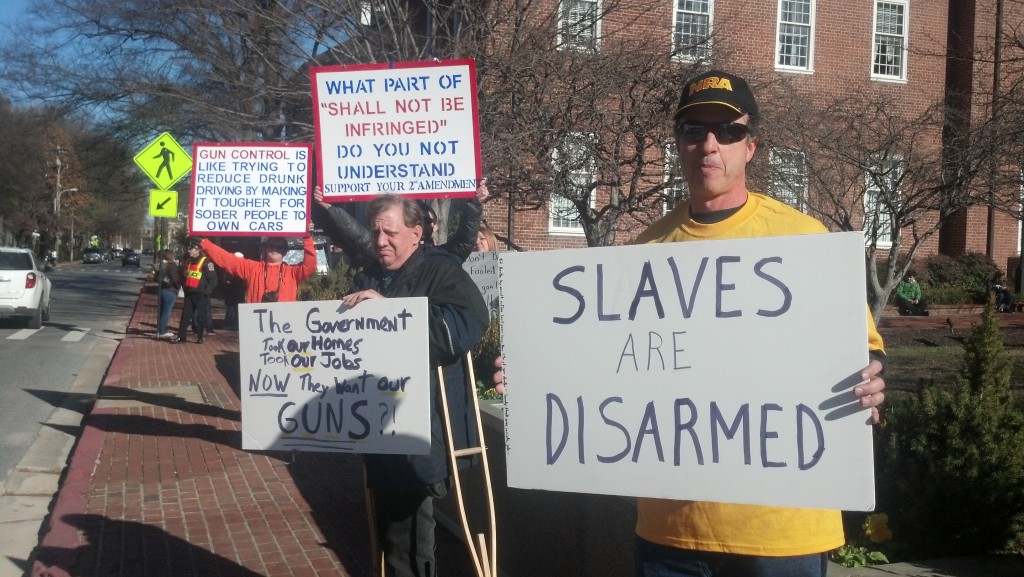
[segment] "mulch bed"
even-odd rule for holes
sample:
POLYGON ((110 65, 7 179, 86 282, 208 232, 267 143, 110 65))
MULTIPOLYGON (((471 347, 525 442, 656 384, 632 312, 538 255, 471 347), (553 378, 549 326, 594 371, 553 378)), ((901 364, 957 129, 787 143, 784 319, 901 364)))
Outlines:
MULTIPOLYGON (((976 314, 958 314, 954 315, 938 315, 926 317, 884 317, 879 324, 879 329, 887 348, 902 347, 956 346, 962 344, 963 338, 968 335, 973 325, 980 322, 980 316, 976 314)), ((1004 338, 1004 344, 1009 348, 1024 347, 1024 313, 1005 313, 997 315, 1004 338)))

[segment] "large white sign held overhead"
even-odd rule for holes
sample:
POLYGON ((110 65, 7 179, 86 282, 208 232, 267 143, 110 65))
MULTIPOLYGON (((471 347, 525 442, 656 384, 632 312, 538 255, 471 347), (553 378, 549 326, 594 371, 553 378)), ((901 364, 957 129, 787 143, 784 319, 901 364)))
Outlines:
POLYGON ((830 509, 869 510, 875 505, 870 410, 861 409, 852 392, 869 360, 862 234, 856 232, 766 238, 501 254, 500 300, 506 388, 507 483, 521 488, 830 509))
POLYGON ((474 60, 458 60, 343 66, 316 67, 311 69, 314 120, 318 158, 319 182, 327 201, 367 200, 385 192, 420 198, 474 196, 481 173, 474 60))

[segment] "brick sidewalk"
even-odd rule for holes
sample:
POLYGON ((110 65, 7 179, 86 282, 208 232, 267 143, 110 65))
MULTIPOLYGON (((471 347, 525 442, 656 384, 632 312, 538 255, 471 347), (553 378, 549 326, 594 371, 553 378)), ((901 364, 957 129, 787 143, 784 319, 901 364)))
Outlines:
MULTIPOLYGON (((357 455, 241 451, 238 350, 237 332, 219 330, 202 345, 194 343, 172 345, 152 338, 156 322, 156 295, 142 292, 125 337, 114 356, 92 412, 83 420, 83 429, 51 513, 44 525, 31 574, 35 576, 270 576, 321 575, 363 577, 372 575, 361 460, 357 455)), ((438 527, 438 562, 442 575, 469 575, 463 544, 438 527)), ((180 317, 180 307, 172 311, 172 331, 180 317)))

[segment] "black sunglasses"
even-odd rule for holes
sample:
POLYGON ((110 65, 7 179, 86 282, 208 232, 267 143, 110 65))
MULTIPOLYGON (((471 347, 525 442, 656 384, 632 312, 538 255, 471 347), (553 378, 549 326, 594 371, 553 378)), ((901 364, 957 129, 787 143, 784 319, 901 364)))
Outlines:
POLYGON ((748 125, 735 122, 708 124, 692 122, 678 121, 675 127, 677 133, 687 143, 700 143, 705 140, 709 132, 714 134, 717 141, 721 144, 732 144, 745 139, 751 132, 748 125))

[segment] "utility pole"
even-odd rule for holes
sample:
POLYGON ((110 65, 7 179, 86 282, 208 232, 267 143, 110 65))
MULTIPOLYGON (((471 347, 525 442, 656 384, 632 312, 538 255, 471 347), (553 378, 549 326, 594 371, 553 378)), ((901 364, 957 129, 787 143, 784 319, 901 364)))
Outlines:
POLYGON ((54 216, 54 223, 56 230, 55 249, 56 257, 56 261, 59 262, 60 256, 61 232, 60 227, 60 209, 61 185, 61 171, 62 165, 61 156, 62 150, 59 144, 56 149, 56 155, 55 166, 56 176, 54 202, 53 210, 54 216))
POLYGON ((61 184, 61 174, 62 164, 61 155, 63 151, 59 144, 56 149, 55 172, 56 172, 55 185, 55 189, 53 205, 54 225, 56 229, 55 240, 55 250, 58 262, 60 258, 61 231, 60 220, 61 196, 65 193, 78 192, 77 188, 62 189, 61 184))

